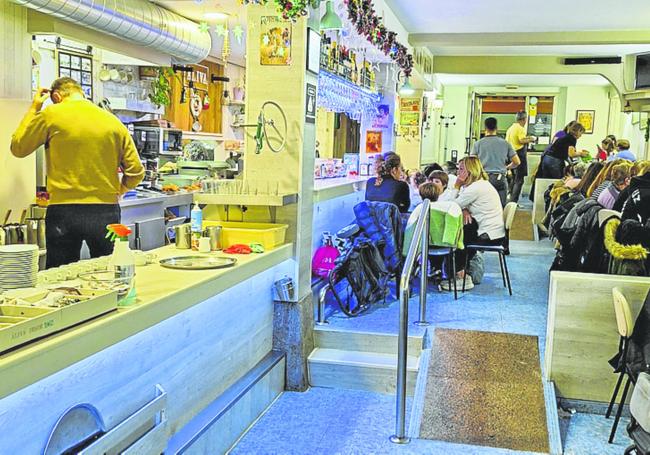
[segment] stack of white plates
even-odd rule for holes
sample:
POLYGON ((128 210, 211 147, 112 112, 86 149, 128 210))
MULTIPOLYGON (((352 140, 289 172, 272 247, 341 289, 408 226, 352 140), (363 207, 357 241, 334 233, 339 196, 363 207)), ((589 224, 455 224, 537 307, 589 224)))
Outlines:
POLYGON ((37 283, 37 276, 39 264, 39 249, 37 245, 5 245, 0 247, 0 289, 4 290, 31 287, 35 287, 37 283))

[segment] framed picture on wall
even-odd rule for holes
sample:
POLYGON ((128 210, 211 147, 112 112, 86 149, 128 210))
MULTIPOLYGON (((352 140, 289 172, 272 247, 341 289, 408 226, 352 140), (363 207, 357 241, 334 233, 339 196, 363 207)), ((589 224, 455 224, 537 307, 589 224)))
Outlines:
POLYGON ((307 70, 314 74, 318 74, 320 67, 321 36, 318 32, 310 28, 308 30, 307 57, 307 70))
POLYGON ((594 130, 595 114, 595 110, 576 110, 576 121, 584 126, 585 130, 585 134, 593 134, 594 130))

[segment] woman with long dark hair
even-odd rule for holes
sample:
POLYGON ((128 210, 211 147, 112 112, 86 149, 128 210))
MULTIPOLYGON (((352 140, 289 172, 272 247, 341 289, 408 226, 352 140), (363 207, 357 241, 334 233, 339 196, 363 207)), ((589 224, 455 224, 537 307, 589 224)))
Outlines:
POLYGON ((568 128, 567 135, 559 139, 552 144, 543 155, 541 163, 539 178, 556 179, 562 179, 565 167, 565 163, 571 158, 587 156, 589 154, 584 151, 577 151, 576 147, 577 141, 586 130, 580 123, 575 123, 568 128))
POLYGON ((382 162, 378 165, 377 176, 369 179, 366 189, 366 201, 386 202, 395 204, 402 213, 408 212, 411 204, 409 186, 406 182, 402 180, 402 165, 400 157, 396 154, 391 154, 382 162))

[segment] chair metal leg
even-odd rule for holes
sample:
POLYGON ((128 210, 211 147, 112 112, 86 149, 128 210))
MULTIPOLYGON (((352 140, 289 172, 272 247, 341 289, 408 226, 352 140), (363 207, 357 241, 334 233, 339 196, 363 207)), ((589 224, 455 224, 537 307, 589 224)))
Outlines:
POLYGON ((469 258, 469 254, 466 253, 468 253, 466 250, 465 266, 464 270, 463 281, 462 292, 464 293, 466 290, 466 279, 468 271, 469 258))
POLYGON ((625 375, 625 370, 623 370, 620 374, 613 392, 605 417, 607 419, 610 417, 619 392, 622 381, 625 375))
POLYGON ((456 267, 455 252, 452 248, 450 255, 451 256, 453 283, 454 295, 454 299, 457 300, 458 298, 457 286, 456 279, 456 272, 457 274, 456 267))
POLYGON ((624 388, 622 397, 618 407, 614 422, 612 428, 608 442, 613 443, 618 425, 629 389, 631 382, 631 378, 629 375, 624 388))
POLYGON ((502 255, 499 252, 499 261, 500 265, 501 273, 503 284, 504 287, 507 287, 505 276, 503 261, 502 255))
POLYGON ((500 252, 499 253, 501 257, 502 255, 503 260, 503 264, 504 266, 506 279, 508 288, 509 294, 511 297, 513 295, 510 278, 507 263, 506 256, 500 252))

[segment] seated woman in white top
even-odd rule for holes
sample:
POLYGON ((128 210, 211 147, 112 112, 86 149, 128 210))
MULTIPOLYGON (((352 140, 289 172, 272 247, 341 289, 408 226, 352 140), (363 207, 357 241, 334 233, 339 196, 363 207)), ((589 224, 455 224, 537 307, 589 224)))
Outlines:
MULTIPOLYGON (((459 164, 458 176, 453 193, 455 202, 463 209, 464 221, 464 243, 477 245, 500 245, 504 244, 506 233, 503 218, 503 210, 498 193, 490 183, 478 157, 470 156, 462 159, 459 164)), ((458 250, 456 262, 458 267, 463 269, 459 274, 458 279, 462 280, 466 259, 470 261, 475 253, 470 252, 468 259, 466 250, 458 250)), ((474 287, 468 275, 466 289, 474 287)))

